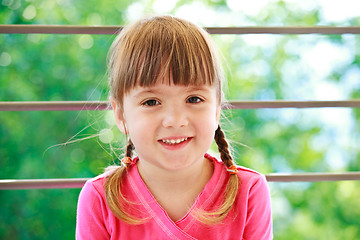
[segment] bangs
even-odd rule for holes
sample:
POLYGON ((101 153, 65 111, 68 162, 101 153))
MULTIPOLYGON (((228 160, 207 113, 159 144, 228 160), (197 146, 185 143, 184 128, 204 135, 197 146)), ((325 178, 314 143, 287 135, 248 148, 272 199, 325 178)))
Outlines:
POLYGON ((160 80, 166 81, 162 83, 178 85, 212 85, 214 81, 214 65, 212 55, 205 38, 200 33, 195 31, 189 26, 181 22, 176 21, 170 28, 166 23, 160 22, 156 22, 156 26, 151 26, 155 24, 150 24, 143 29, 141 36, 139 36, 138 46, 134 46, 134 49, 142 49, 137 60, 137 72, 134 79, 132 87, 138 86, 151 86, 155 84, 160 80), (152 31, 153 28, 158 29, 158 31, 152 31))

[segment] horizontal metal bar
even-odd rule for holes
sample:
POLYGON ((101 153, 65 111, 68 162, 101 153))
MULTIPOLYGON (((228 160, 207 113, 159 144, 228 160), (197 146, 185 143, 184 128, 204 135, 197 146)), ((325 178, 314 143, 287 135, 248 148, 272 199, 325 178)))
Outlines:
MULTIPOLYGON (((81 188, 84 184, 90 178, 69 178, 67 179, 26 179, 18 180, 12 179, 4 180, 0 180, 0 190, 21 189, 49 189, 72 188, 81 188)), ((279 173, 269 174, 265 176, 268 182, 309 182, 332 181, 351 181, 360 180, 360 172, 347 172, 345 173, 312 173, 290 174, 283 174, 279 173)))
MULTIPOLYGON (((94 110, 107 110, 111 109, 109 102, 105 101, 50 101, 28 102, 8 102, 0 102, 0 111, 71 111, 94 110)), ((356 99, 354 100, 330 101, 284 101, 280 100, 276 101, 229 101, 229 104, 225 107, 232 109, 248 109, 271 108, 316 108, 345 107, 360 108, 360 100, 356 99)))
POLYGON ((215 28, 217 27, 210 28, 206 28, 210 34, 325 34, 329 35, 336 34, 360 34, 360 27, 336 27, 324 26, 302 27, 293 27, 243 27, 215 28))
POLYGON ((89 178, 69 178, 67 179, 24 179, 18 180, 12 179, 4 180, 0 180, 0 190, 19 189, 49 189, 72 188, 81 188, 88 179, 89 178))
POLYGON ((310 173, 288 174, 276 173, 266 175, 266 177, 267 181, 272 182, 311 182, 332 181, 337 181, 360 180, 360 172, 347 172, 345 173, 310 173))
POLYGON ((123 26, 93 26, 59 25, 36 25, 13 24, 9 25, 0 25, 0 33, 15 34, 107 34, 112 35, 117 33, 122 30, 123 26))
POLYGON ((109 102, 105 101, 39 101, 37 102, 0 102, 0 111, 72 111, 93 110, 106 110, 111 109, 109 102))
MULTIPOLYGON (((204 27, 211 34, 360 34, 360 27, 353 26, 345 27, 321 26, 315 26, 303 27, 299 26, 287 27, 276 27, 251 26, 247 27, 204 27)), ((44 25, 15 24, 11 25, 0 25, 0 33, 15 34, 108 34, 112 35, 118 33, 124 27, 120 26, 91 26, 69 25, 44 25)))
POLYGON ((327 101, 288 101, 284 100, 270 101, 229 101, 230 108, 239 109, 247 109, 270 108, 320 108, 341 107, 345 107, 360 108, 360 99, 354 99, 352 100, 327 101))

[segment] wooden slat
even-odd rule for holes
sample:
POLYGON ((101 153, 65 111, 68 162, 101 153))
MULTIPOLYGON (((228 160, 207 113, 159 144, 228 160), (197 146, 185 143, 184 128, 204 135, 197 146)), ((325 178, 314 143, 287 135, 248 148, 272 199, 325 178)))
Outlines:
MULTIPOLYGON (((67 179, 27 179, 15 180, 17 179, 0 180, 0 190, 21 189, 49 189, 72 188, 81 188, 84 184, 89 178, 71 178, 67 179)), ((360 172, 347 172, 345 173, 312 173, 290 174, 285 174, 277 173, 265 175, 268 182, 309 182, 332 181, 360 181, 360 172)))
MULTIPOLYGON (((0 111, 71 111, 94 110, 107 110, 111 109, 109 102, 105 101, 40 101, 38 102, 0 102, 0 111)), ((249 109, 272 108, 316 108, 345 107, 360 108, 360 100, 327 101, 280 101, 229 101, 227 108, 234 109, 249 109)))
MULTIPOLYGON (((360 27, 353 26, 345 27, 321 26, 315 26, 303 27, 299 26, 287 27, 264 27, 261 26, 257 27, 204 27, 211 34, 360 34, 360 27)), ((117 33, 124 27, 120 26, 91 26, 69 25, 29 25, 19 24, 7 25, 0 25, 0 33, 17 34, 108 34, 112 35, 117 33)))

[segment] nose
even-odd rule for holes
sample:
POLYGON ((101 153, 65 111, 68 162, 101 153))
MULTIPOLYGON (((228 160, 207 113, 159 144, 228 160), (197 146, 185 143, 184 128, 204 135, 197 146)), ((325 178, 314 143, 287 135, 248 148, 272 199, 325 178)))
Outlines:
POLYGON ((169 127, 176 128, 180 128, 188 125, 188 120, 186 110, 184 107, 176 105, 177 106, 173 105, 174 106, 169 106, 165 109, 164 113, 163 122, 163 126, 167 128, 171 128, 169 127))

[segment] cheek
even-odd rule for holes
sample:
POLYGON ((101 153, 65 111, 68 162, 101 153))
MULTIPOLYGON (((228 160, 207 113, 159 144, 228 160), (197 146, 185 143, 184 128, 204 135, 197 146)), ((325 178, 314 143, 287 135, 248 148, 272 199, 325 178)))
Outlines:
POLYGON ((127 127, 129 136, 132 140, 137 141, 144 141, 144 140, 149 138, 149 136, 154 130, 153 131, 154 123, 153 125, 151 121, 146 120, 145 118, 140 116, 135 116, 137 117, 127 119, 127 127))
POLYGON ((210 111, 209 111, 202 116, 198 116, 195 121, 196 124, 198 129, 202 129, 200 130, 205 133, 206 135, 215 133, 215 132, 218 127, 219 120, 218 116, 218 112, 214 109, 210 111))
POLYGON ((147 126, 136 124, 131 124, 129 127, 129 134, 128 136, 131 140, 135 148, 135 151, 140 155, 151 151, 152 150, 156 139, 154 133, 154 129, 149 128, 152 126, 145 127, 147 126))

